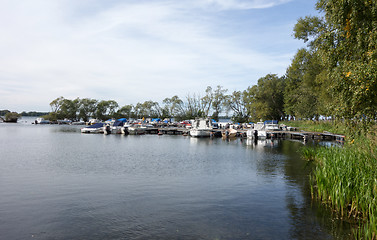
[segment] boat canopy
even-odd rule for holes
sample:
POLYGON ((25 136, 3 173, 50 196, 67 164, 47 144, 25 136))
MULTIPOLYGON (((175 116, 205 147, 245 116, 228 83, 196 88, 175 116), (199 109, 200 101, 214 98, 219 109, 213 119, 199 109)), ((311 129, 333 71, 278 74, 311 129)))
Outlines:
POLYGON ((278 120, 267 120, 263 122, 265 123, 263 124, 278 124, 278 120))
POLYGON ((122 121, 116 120, 113 125, 114 126, 123 126, 124 124, 124 122, 122 121))
POLYGON ((152 118, 152 120, 150 121, 155 122, 160 122, 162 120, 159 118, 152 118))
POLYGON ((126 122, 127 122, 127 119, 125 118, 119 118, 121 119, 117 119, 117 121, 126 122))
POLYGON ((99 128, 104 126, 104 123, 96 123, 94 124, 87 127, 88 128, 99 128))

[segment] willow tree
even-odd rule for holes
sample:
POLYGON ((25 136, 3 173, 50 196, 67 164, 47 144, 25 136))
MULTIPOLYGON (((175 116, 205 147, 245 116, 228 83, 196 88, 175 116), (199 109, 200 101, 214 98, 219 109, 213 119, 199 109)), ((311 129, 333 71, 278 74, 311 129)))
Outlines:
POLYGON ((218 120, 220 114, 223 108, 225 100, 226 100, 226 95, 225 95, 228 90, 223 88, 223 87, 219 85, 214 89, 210 86, 207 87, 206 92, 205 90, 206 94, 202 99, 201 97, 201 101, 203 105, 204 114, 205 116, 209 116, 210 114, 211 109, 212 111, 212 118, 218 120))
POLYGON ((242 91, 235 91, 231 94, 226 96, 226 101, 225 99, 224 105, 226 106, 227 110, 232 112, 232 120, 235 122, 239 122, 243 123, 248 121, 249 119, 249 112, 247 107, 250 102, 248 96, 248 92, 246 91, 240 92, 242 91))
POLYGON ((184 114, 184 112, 183 101, 176 95, 172 96, 174 97, 169 98, 165 98, 163 101, 164 106, 163 109, 163 117, 168 118, 173 117, 177 119, 181 119, 184 114))

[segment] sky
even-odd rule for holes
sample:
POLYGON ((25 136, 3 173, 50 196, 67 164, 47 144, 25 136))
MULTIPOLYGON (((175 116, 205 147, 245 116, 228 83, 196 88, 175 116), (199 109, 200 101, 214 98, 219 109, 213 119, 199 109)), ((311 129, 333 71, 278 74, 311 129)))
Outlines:
POLYGON ((244 90, 257 83, 258 79, 268 74, 284 75, 287 68, 298 49, 306 45, 293 37, 293 28, 299 17, 318 14, 315 8, 315 0, 79 0, 0 0, 0 110, 5 109, 13 111, 50 111, 50 102, 61 96, 68 99, 83 98, 91 98, 99 100, 116 100, 120 106, 151 100, 161 103, 163 99, 177 95, 184 100, 187 95, 204 95, 207 86, 215 87, 219 85, 231 92, 244 90))

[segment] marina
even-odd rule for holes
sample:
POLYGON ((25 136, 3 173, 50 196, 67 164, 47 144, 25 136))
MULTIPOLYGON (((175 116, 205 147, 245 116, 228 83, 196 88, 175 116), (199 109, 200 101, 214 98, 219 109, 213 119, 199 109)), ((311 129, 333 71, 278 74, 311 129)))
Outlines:
POLYGON ((266 123, 260 122, 250 125, 250 127, 229 124, 228 122, 226 127, 220 125, 220 129, 217 124, 216 128, 210 120, 203 119, 201 120, 193 120, 192 123, 187 126, 179 126, 179 123, 167 124, 156 123, 152 124, 143 124, 139 123, 135 124, 130 124, 124 121, 124 122, 115 121, 116 125, 99 123, 95 125, 100 127, 94 129, 91 126, 82 128, 81 132, 84 133, 126 134, 137 135, 147 134, 168 135, 180 135, 203 138, 208 137, 237 138, 247 138, 256 140, 267 139, 290 139, 301 140, 306 143, 309 140, 335 141, 343 144, 346 136, 327 132, 315 132, 305 131, 283 125, 278 125, 276 120, 274 123, 266 123))
POLYGON ((296 150, 303 146, 302 141, 274 139, 255 140, 237 137, 227 142, 220 137, 199 138, 179 135, 181 131, 171 128, 160 128, 175 135, 165 135, 159 136, 155 133, 136 136, 121 134, 81 134, 81 125, 58 125, 0 124, 1 143, 0 154, 0 190, 3 194, 0 200, 0 212, 4 221, 0 221, 0 231, 5 239, 205 239, 350 239, 350 226, 332 214, 331 210, 325 208, 311 198, 308 177, 311 167, 306 160, 301 159, 296 150))

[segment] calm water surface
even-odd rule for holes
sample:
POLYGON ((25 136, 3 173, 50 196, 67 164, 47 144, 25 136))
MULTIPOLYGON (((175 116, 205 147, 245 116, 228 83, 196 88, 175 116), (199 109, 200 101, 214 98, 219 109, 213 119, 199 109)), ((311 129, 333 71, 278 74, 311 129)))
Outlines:
POLYGON ((255 145, 245 140, 225 141, 221 139, 196 139, 188 137, 147 135, 142 136, 98 135, 80 134, 80 126, 46 126, 26 124, 10 124, 0 123, 0 239, 345 239, 349 238, 349 226, 330 215, 331 211, 322 208, 311 201, 307 176, 311 167, 297 156, 297 150, 302 144, 298 142, 282 141, 262 141, 255 145))

